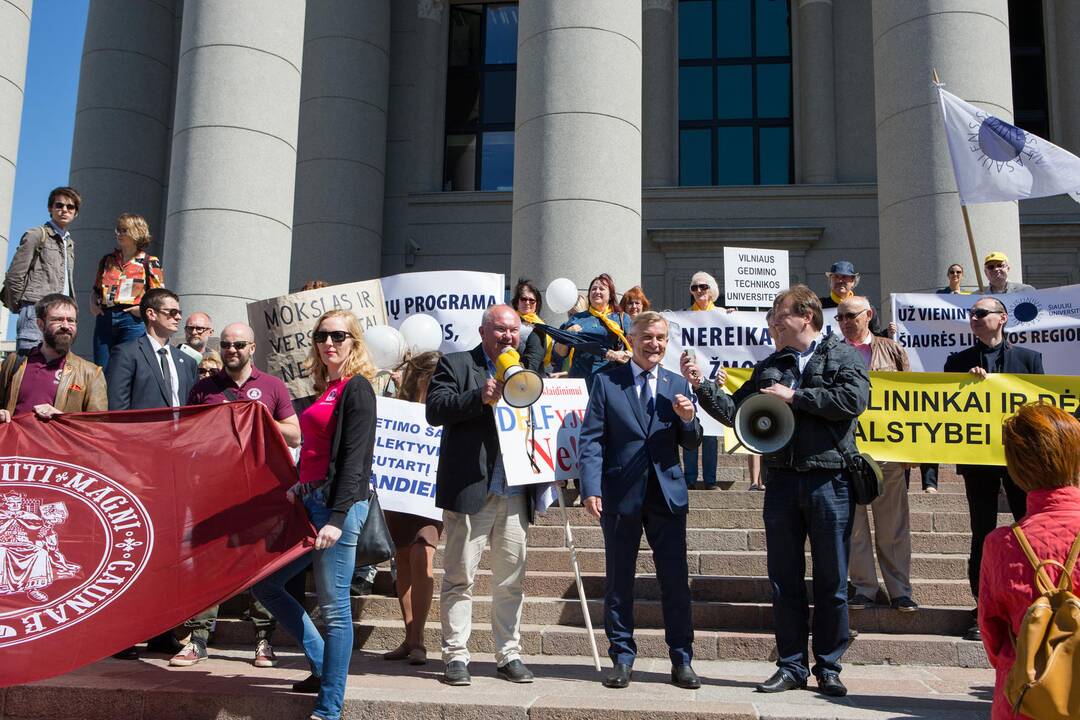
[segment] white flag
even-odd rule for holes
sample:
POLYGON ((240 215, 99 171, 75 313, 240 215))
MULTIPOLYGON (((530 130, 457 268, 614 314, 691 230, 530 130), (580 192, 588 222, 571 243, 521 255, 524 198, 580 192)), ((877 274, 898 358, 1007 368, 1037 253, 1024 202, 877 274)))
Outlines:
POLYGON ((977 107, 938 87, 948 143, 961 203, 965 205, 1042 197, 1065 194, 1080 202, 1080 158, 977 107))

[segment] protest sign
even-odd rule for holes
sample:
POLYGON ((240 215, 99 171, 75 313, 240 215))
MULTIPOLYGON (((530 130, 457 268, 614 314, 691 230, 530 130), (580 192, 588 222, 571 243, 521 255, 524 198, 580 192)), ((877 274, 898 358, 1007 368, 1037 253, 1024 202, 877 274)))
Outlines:
POLYGON ((724 289, 725 305, 732 307, 771 307, 775 295, 789 287, 789 264, 787 251, 751 248, 724 247, 724 289))
MULTIPOLYGON (((1044 370, 1048 373, 1064 375, 1080 374, 1080 356, 1077 351, 1080 334, 1080 284, 1055 288, 993 296, 1004 304, 1009 315, 1005 333, 1009 342, 1042 353, 1044 370)), ((892 300, 898 331, 896 340, 907 350, 912 371, 940 372, 949 355, 974 345, 977 340, 970 329, 967 311, 983 296, 951 294, 893 294, 892 300)))
MULTIPOLYGON (((859 449, 880 461, 985 465, 1005 465, 1001 423, 1023 405, 1036 402, 1051 403, 1072 414, 1080 407, 1080 378, 1070 376, 990 374, 983 380, 961 373, 872 372, 870 398, 867 409, 859 418, 856 439, 859 449)), ((726 390, 733 392, 750 377, 750 369, 729 370, 726 390)), ((735 443, 726 441, 727 448, 735 443)))
POLYGON ((382 290, 386 308, 387 323, 398 329, 407 317, 416 314, 432 315, 443 328, 443 341, 440 351, 446 353, 471 349, 480 343, 479 333, 483 312, 487 307, 502 302, 505 294, 505 282, 503 274, 466 271, 433 271, 401 274, 382 278, 382 290))
POLYGON ((425 418, 424 404, 378 396, 376 436, 372 465, 372 486, 377 490, 380 504, 384 510, 401 512, 441 520, 442 512, 435 504, 436 475, 439 457, 442 428, 429 426, 425 418))
POLYGON ((248 304, 248 321, 254 331, 256 344, 255 365, 284 380, 293 399, 307 398, 315 394, 311 379, 303 366, 311 348, 310 336, 315 322, 324 312, 334 309, 342 309, 353 313, 359 321, 362 329, 387 323, 382 292, 379 280, 370 280, 290 294, 248 304))
POLYGON ((584 379, 545 379, 543 393, 537 402, 526 408, 512 408, 502 401, 495 407, 496 426, 508 485, 525 485, 579 477, 578 435, 589 397, 584 379), (529 432, 530 415, 532 420, 532 436, 529 432), (530 447, 533 457, 530 461, 530 447))

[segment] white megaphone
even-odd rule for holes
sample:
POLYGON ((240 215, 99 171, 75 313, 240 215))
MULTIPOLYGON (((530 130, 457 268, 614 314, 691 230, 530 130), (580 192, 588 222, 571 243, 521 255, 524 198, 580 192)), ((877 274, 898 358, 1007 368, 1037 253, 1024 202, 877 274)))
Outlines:
POLYGON ((504 384, 502 397, 511 407, 522 408, 530 406, 540 398, 543 392, 543 380, 539 374, 522 366, 519 353, 511 347, 506 347, 496 360, 496 379, 504 384))
POLYGON ((793 412, 788 404, 776 396, 763 393, 758 393, 751 396, 740 405, 735 417, 734 429, 740 444, 754 454, 771 454, 779 451, 789 444, 794 433, 795 423, 793 412))

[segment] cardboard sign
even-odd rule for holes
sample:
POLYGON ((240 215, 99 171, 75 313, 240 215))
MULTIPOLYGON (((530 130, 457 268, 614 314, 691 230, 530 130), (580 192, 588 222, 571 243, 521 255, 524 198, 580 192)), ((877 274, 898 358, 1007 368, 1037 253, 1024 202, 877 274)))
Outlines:
POLYGON ((496 424, 508 486, 525 485, 577 478, 580 470, 578 458, 578 435, 589 399, 584 379, 545 379, 542 397, 530 408, 512 408, 501 401, 495 408, 496 424))

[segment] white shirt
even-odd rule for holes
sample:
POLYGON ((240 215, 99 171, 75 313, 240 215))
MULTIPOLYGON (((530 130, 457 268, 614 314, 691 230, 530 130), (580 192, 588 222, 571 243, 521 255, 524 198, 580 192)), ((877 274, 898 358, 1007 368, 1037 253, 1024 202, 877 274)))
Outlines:
POLYGON ((648 373, 647 378, 642 378, 641 374, 646 371, 638 365, 632 359, 630 364, 634 374, 634 382, 637 389, 639 400, 642 396, 642 392, 646 381, 649 382, 654 400, 657 396, 657 388, 659 365, 654 366, 648 373))
POLYGON ((148 339, 155 355, 156 370, 161 373, 160 356, 157 352, 164 347, 166 350, 165 356, 169 365, 171 377, 171 393, 172 397, 171 404, 172 407, 179 407, 181 404, 178 397, 179 385, 179 378, 177 368, 171 352, 167 345, 163 345, 147 333, 147 339, 148 339))

